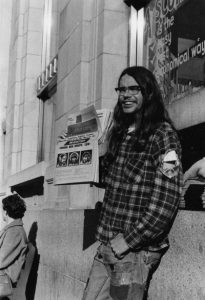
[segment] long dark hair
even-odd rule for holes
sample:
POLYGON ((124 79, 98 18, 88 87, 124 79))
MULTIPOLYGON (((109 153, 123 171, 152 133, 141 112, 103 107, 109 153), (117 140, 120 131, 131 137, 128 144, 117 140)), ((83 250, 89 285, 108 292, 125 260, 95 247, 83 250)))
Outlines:
MULTIPOLYGON (((140 87, 143 97, 143 101, 140 119, 140 127, 138 131, 137 129, 136 135, 140 135, 139 134, 145 138, 150 136, 154 129, 162 122, 166 121, 170 123, 172 127, 174 127, 168 115, 168 113, 164 105, 161 92, 159 86, 153 73, 144 67, 139 66, 127 67, 129 68, 124 69, 119 78, 118 83, 118 88, 120 85, 120 81, 122 77, 126 74, 134 78, 140 87)), ((126 133, 130 123, 129 121, 130 115, 124 114, 119 99, 114 109, 113 120, 113 124, 111 129, 108 135, 108 157, 113 157, 116 153, 118 146, 124 135, 126 133)), ((132 118, 134 118, 134 123, 138 124, 139 114, 135 114, 132 118)))

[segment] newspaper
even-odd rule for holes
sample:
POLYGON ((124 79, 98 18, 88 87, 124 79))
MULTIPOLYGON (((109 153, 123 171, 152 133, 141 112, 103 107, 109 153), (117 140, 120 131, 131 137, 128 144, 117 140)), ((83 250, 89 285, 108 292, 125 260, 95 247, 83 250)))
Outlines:
POLYGON ((108 132, 111 126, 112 120, 113 111, 110 109, 99 109, 101 110, 97 110, 97 114, 101 125, 101 128, 102 132, 100 137, 99 138, 99 142, 103 143, 105 140, 108 132))
POLYGON ((68 117, 66 130, 58 137, 56 148, 55 159, 56 165, 55 169, 54 184, 58 185, 59 184, 80 183, 85 182, 98 182, 99 178, 98 169, 99 169, 98 162, 98 142, 99 136, 103 136, 102 135, 101 125, 94 106, 91 106, 83 110, 78 113, 70 115, 68 117))
POLYGON ((98 145, 99 147, 99 156, 103 156, 105 153, 107 149, 107 136, 112 124, 112 122, 113 110, 109 109, 101 109, 96 111, 101 125, 101 134, 99 137, 98 145))

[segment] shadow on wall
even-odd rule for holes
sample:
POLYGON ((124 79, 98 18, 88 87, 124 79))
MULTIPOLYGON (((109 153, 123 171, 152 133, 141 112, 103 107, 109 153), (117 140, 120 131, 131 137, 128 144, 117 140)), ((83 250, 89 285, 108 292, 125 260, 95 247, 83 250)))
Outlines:
POLYGON ((38 251, 36 245, 36 241, 37 231, 38 229, 37 222, 34 222, 31 227, 29 232, 28 239, 28 250, 25 262, 22 268, 19 279, 16 286, 13 290, 13 295, 8 298, 2 298, 5 300, 34 300, 36 287, 38 270, 39 262, 39 258, 38 251))
POLYGON ((35 248, 35 254, 32 266, 28 279, 26 289, 26 293, 25 291, 26 296, 26 300, 34 300, 35 298, 36 285, 37 283, 38 271, 40 256, 38 253, 36 242, 38 227, 37 222, 34 222, 31 227, 28 236, 28 240, 35 248))
POLYGON ((102 205, 102 203, 101 202, 97 202, 95 208, 96 209, 86 209, 84 212, 84 226, 83 245, 83 250, 87 249, 90 246, 95 243, 95 235, 98 222, 102 205))

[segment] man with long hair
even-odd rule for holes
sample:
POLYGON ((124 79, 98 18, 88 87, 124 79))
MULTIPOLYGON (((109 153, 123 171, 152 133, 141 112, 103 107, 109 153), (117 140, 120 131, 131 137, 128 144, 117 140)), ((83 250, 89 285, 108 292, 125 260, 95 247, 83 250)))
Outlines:
POLYGON ((180 160, 181 148, 176 131, 164 106, 160 90, 153 73, 143 67, 128 67, 121 73, 116 90, 118 94, 118 101, 114 110, 112 127, 108 137, 108 148, 103 161, 105 184, 105 193, 97 233, 97 239, 101 242, 93 263, 83 297, 84 300, 101 300, 105 299, 142 300, 146 299, 149 285, 152 276, 169 246, 168 235, 176 215, 180 198, 183 181, 182 169, 180 160))

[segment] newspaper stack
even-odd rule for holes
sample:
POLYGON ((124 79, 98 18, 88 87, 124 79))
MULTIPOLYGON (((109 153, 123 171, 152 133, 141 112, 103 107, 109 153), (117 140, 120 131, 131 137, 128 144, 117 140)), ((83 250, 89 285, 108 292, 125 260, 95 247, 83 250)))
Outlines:
POLYGON ((94 106, 90 106, 76 114, 69 115, 68 118, 66 130, 58 137, 58 141, 56 146, 55 163, 56 161, 54 183, 57 185, 63 184, 93 182, 99 182, 99 150, 98 143, 103 144, 105 140, 106 133, 109 127, 111 116, 111 110, 99 110, 97 114, 94 106))

